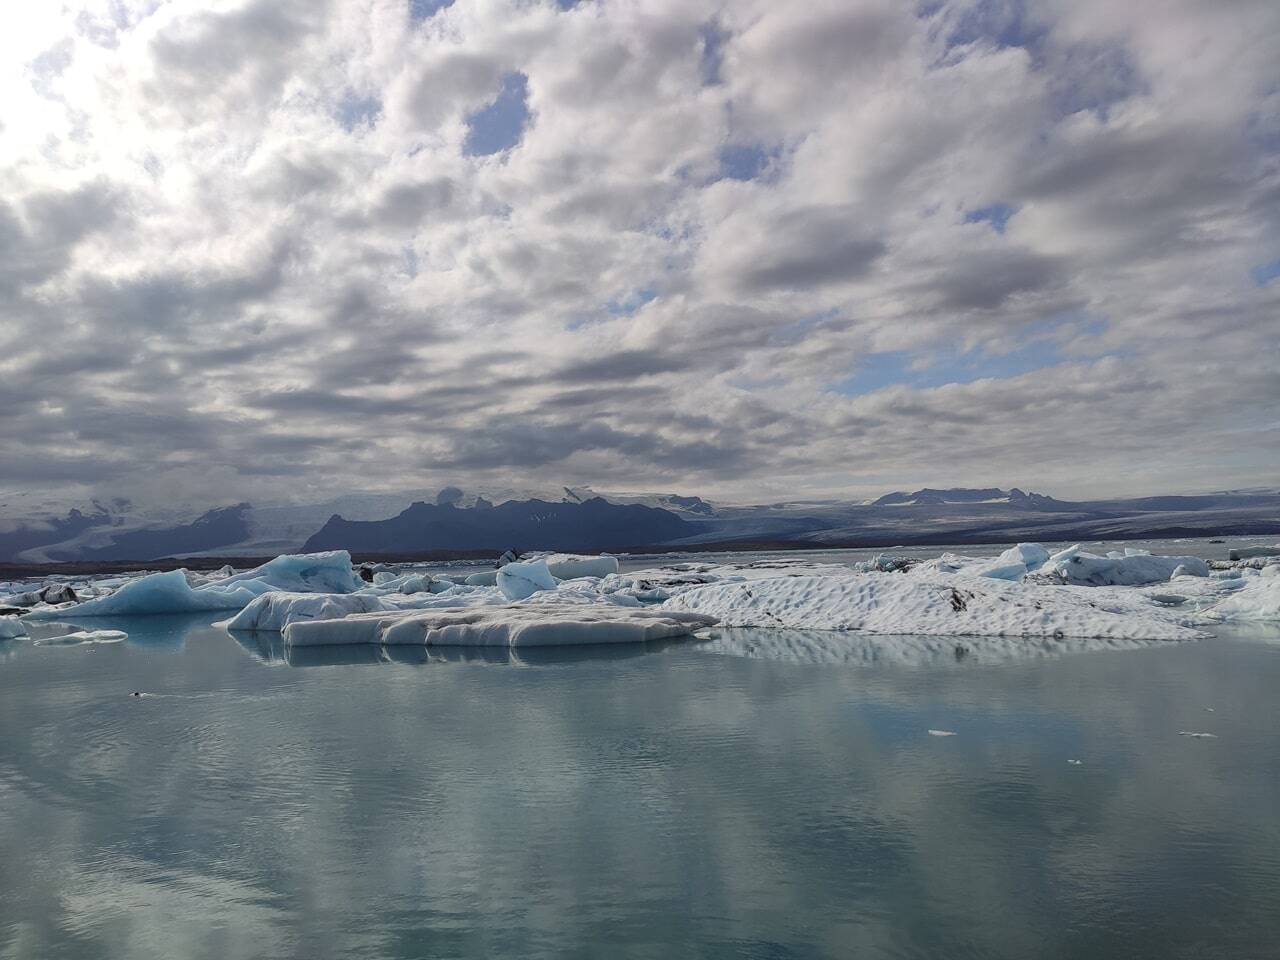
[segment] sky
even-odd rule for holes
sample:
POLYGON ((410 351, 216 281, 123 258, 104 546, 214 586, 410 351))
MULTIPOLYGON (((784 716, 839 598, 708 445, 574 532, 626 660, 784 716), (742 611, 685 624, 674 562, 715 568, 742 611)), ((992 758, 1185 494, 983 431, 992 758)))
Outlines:
POLYGON ((313 499, 343 492, 443 487, 591 485, 602 490, 675 492, 742 500, 873 493, 922 486, 1016 486, 1072 497, 1275 486, 1280 460, 1280 3, 1086 0, 805 0, 452 0, 50 0, 9 13, 0 48, 0 490, 38 496, 121 496, 157 502, 313 499))

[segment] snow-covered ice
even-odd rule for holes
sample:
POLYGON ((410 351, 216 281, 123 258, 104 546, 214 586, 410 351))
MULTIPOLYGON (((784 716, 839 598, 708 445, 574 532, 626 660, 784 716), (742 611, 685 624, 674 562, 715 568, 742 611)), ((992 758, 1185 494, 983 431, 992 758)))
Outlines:
POLYGON ((1043 568, 1060 575, 1066 583, 1100 586, 1132 586, 1169 581, 1174 574, 1207 577, 1211 573, 1204 559, 1192 556, 1153 556, 1142 551, 1132 550, 1103 557, 1085 552, 1077 545, 1049 557, 1043 568))
POLYGON ((1211 619, 1225 621, 1280 621, 1280 576, 1268 576, 1258 575, 1251 578, 1239 589, 1206 610, 1205 615, 1211 619))
POLYGON ((1084 637, 1184 640, 1201 636, 1196 630, 1176 624, 1169 614, 1148 601, 1149 611, 1132 607, 1123 613, 1107 609, 1083 592, 1058 587, 1028 586, 984 578, 950 579, 906 577, 894 574, 852 574, 846 577, 796 577, 704 586, 685 592, 662 604, 666 611, 704 613, 718 618, 725 626, 757 626, 860 631, 883 634, 1084 637))

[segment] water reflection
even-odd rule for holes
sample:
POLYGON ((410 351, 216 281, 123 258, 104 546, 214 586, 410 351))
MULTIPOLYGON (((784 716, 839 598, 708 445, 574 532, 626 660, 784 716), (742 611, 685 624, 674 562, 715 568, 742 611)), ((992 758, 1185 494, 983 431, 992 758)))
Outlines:
POLYGON ((707 655, 695 644, 619 660, 577 659, 552 670, 426 669, 386 662, 379 671, 341 663, 324 670, 264 670, 260 652, 207 627, 175 651, 124 642, 93 656, 19 656, 0 672, 0 956, 138 958, 519 956, 1006 957, 1262 956, 1271 952, 1280 879, 1279 649, 1222 640, 962 669, 846 669, 707 655), (1213 731, 1216 740, 1179 737, 1182 729, 1213 731))
POLYGON ((1081 653, 1140 649, 1153 646, 1174 645, 1172 641, 1084 638, 1005 637, 897 635, 881 635, 847 631, 825 631, 775 628, 716 628, 711 640, 699 646, 700 650, 717 654, 783 662, 872 666, 877 665, 944 666, 948 665, 1008 663, 1021 660, 1055 658, 1081 653))
POLYGON ((76 618, 63 621, 25 619, 23 622, 32 640, 52 640, 72 634, 94 634, 123 633, 131 644, 173 652, 180 650, 192 635, 209 629, 210 615, 205 613, 193 614, 76 618))

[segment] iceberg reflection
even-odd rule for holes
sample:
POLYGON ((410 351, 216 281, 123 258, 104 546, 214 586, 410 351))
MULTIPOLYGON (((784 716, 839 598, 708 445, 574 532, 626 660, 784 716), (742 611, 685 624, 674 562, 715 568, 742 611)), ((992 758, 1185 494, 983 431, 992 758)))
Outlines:
POLYGON ((793 663, 864 665, 891 664, 920 666, 965 663, 997 663, 1033 659, 1055 658, 1080 653, 1139 649, 1178 641, 1104 638, 1001 637, 868 634, 854 631, 830 631, 781 628, 717 628, 710 641, 696 645, 698 650, 723 655, 793 663))

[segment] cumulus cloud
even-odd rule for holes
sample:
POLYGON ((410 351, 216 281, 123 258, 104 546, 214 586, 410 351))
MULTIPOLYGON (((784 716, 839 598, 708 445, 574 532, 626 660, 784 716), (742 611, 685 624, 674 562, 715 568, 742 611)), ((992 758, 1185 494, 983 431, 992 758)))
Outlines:
POLYGON ((332 0, 81 0, 25 12, 0 41, 6 96, 0 115, 0 394, 5 452, 0 487, 57 494, 250 499, 463 483, 657 488, 738 498, 874 492, 908 484, 1018 484, 1066 496, 1272 484, 1280 463, 1277 330, 1280 291, 1280 8, 1263 0, 1213 6, 1178 0, 1120 10, 1102 0, 952 0, 915 6, 884 0, 643 0, 639 2, 332 0))

